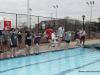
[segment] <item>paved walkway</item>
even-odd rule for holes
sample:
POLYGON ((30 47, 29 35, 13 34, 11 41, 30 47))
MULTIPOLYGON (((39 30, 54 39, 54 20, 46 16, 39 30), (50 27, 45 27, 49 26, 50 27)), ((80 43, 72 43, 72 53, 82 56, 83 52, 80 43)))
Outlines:
MULTIPOLYGON (((52 52, 51 48, 47 49, 48 45, 48 43, 44 43, 46 44, 41 44, 39 52, 40 53, 52 52)), ((8 51, 0 54, 0 58, 3 59, 11 58, 10 53, 10 51, 8 51)), ((85 42, 86 45, 91 44, 93 44, 100 43, 100 39, 93 39, 95 40, 92 39, 85 42)), ((21 49, 18 51, 16 53, 18 57, 23 56, 24 56, 25 48, 23 49, 21 49)), ((75 48, 75 46, 76 42, 71 42, 70 45, 69 50, 71 48, 75 48)), ((30 54, 31 55, 33 55, 35 51, 35 47, 31 47, 30 54)), ((65 42, 62 42, 61 46, 61 50, 64 50, 65 42)), ((54 51, 59 51, 58 47, 54 47, 54 51)))

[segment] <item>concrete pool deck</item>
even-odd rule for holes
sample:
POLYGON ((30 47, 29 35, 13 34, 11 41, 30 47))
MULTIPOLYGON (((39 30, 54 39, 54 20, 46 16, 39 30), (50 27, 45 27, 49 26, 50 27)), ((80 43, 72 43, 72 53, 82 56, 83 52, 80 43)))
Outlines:
MULTIPOLYGON (((40 44, 40 46, 39 50, 40 48, 39 53, 44 53, 56 51, 59 51, 59 49, 58 47, 54 47, 54 50, 51 50, 51 48, 47 49, 48 45, 48 43, 43 43, 45 44, 40 44)), ((10 54, 10 51, 8 51, 6 52, 0 53, 0 60, 5 59, 12 58, 10 54)), ((100 39, 90 39, 92 40, 87 40, 85 41, 85 45, 92 44, 100 43, 100 39)), ((18 58, 19 57, 24 56, 25 50, 25 48, 21 49, 16 52, 18 58)), ((76 42, 71 42, 69 48, 70 49, 75 48, 75 46, 76 42)), ((31 47, 30 51, 30 55, 33 55, 35 51, 35 46, 33 47, 31 47)), ((61 49, 60 50, 64 50, 65 42, 62 42, 61 45, 61 49)), ((78 47, 78 46, 77 45, 77 47, 78 47)))

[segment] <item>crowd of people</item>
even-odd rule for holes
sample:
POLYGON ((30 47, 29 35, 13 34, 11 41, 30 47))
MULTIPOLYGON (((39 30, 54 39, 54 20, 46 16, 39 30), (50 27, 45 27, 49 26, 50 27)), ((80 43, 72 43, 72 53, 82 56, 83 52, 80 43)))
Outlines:
MULTIPOLYGON (((81 44, 83 40, 83 46, 85 42, 85 37, 86 33, 85 33, 84 29, 81 29, 79 28, 74 32, 71 30, 70 30, 67 32, 65 32, 64 26, 60 26, 62 27, 59 27, 57 32, 54 31, 52 27, 51 26, 48 30, 47 28, 44 33, 40 33, 40 32, 36 34, 33 34, 29 29, 28 27, 27 30, 25 32, 25 42, 26 48, 24 56, 25 54, 25 56, 30 54, 31 43, 33 42, 33 45, 36 45, 35 52, 35 54, 38 54, 39 52, 39 46, 41 38, 42 37, 46 37, 46 38, 49 43, 48 50, 50 47, 53 51, 54 50, 52 44, 53 42, 52 37, 52 33, 56 34, 58 38, 58 48, 61 49, 61 47, 62 37, 65 36, 65 46, 64 50, 68 50, 68 49, 70 42, 71 38, 71 34, 74 33, 75 33, 74 39, 75 39, 77 43, 76 42, 75 49, 77 45, 78 46, 82 47, 82 44, 81 44)), ((21 49, 22 40, 22 36, 23 34, 20 28, 18 29, 14 29, 13 27, 9 33, 8 32, 6 27, 5 30, 6 31, 1 32, 0 30, 0 55, 3 51, 4 54, 7 50, 8 42, 10 42, 10 49, 11 57, 15 57, 16 56, 17 58, 16 51, 20 49, 21 49)))

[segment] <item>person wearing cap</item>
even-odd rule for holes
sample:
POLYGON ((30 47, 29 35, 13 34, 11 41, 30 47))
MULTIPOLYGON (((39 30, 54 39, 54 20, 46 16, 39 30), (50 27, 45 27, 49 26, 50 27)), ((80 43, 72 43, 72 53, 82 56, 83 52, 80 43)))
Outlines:
POLYGON ((21 28, 18 28, 18 49, 20 47, 21 50, 22 37, 23 33, 22 34, 21 28))
POLYGON ((4 51, 7 51, 6 47, 9 39, 9 35, 7 29, 7 28, 4 29, 6 30, 2 32, 2 34, 3 46, 4 51))

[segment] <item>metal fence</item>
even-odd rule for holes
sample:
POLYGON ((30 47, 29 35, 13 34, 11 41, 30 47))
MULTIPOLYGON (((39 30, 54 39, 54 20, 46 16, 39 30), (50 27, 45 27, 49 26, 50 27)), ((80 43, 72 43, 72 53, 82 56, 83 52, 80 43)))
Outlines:
MULTIPOLYGON (((46 17, 40 16, 30 15, 29 25, 32 32, 33 31, 35 33, 39 32, 39 31, 43 32, 50 27, 54 27, 53 28, 56 32, 58 28, 62 25, 65 27, 65 31, 68 31, 70 29, 74 31, 78 28, 82 28, 83 26, 83 21, 68 19, 64 19, 58 18, 56 22, 56 18, 50 17, 46 17), (45 28, 44 30, 42 26, 43 22, 45 24, 45 28)), ((0 12, 0 19, 3 20, 11 21, 11 25, 13 29, 14 28, 21 27, 25 29, 23 30, 24 32, 26 27, 27 29, 27 15, 26 14, 22 14, 10 13, 0 12)), ((100 23, 91 23, 91 25, 89 21, 85 21, 84 25, 85 29, 86 32, 90 34, 90 33, 95 32, 100 32, 99 27, 100 29, 100 23)))

